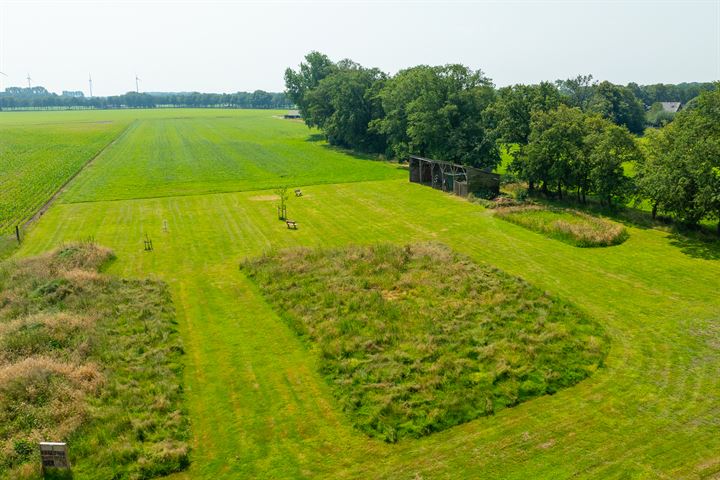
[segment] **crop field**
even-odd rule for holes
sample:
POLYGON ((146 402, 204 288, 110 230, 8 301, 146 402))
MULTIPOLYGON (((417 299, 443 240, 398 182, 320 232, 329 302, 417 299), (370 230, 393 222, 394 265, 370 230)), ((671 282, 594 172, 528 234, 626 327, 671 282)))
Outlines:
MULTIPOLYGON (((38 114, 46 119, 47 123, 24 124, 10 123, 9 120, 18 121, 9 115, 2 116, 0 120, 0 188, 3 192, 0 196, 0 236, 11 232, 15 226, 24 222, 42 205, 71 177, 118 135, 125 125, 123 121, 83 121, 79 119, 73 119, 63 123, 54 122, 52 116, 47 114, 38 114)), ((25 113, 21 118, 29 118, 25 113)))
MULTIPOLYGON (((696 248, 692 241, 657 230, 627 225, 628 239, 620 245, 583 250, 495 217, 491 210, 409 181, 396 165, 360 159, 328 148, 300 123, 281 120, 264 111, 167 110, 112 113, 133 121, 130 130, 78 175, 43 217, 32 226, 15 257, 21 258, 51 250, 64 242, 89 238, 112 249, 117 257, 107 273, 130 278, 154 277, 169 284, 185 351, 184 394, 191 427, 190 469, 172 478, 425 478, 713 478, 720 474, 720 251, 696 248), (288 323, 277 297, 268 297, 240 266, 267 253, 293 247, 347 248, 380 244, 413 245, 422 242, 440 243, 478 264, 493 266, 568 304, 602 327, 609 348, 601 367, 577 384, 419 438, 405 437, 391 444, 357 429, 321 370, 321 353, 296 334, 288 323), (304 196, 288 200, 288 215, 299 223, 296 232, 277 220, 272 188, 280 184, 302 189, 304 196), (153 239, 154 252, 142 251, 145 234, 153 239)), ((34 123, 32 113, 16 117, 0 113, 0 130, 10 122, 34 123)), ((82 112, 83 118, 101 117, 103 112, 82 112)))

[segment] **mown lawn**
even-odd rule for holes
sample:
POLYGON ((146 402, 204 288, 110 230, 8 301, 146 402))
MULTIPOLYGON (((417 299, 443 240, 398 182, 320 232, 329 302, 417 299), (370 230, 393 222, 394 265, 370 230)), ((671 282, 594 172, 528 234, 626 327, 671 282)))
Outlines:
MULTIPOLYGON (((180 478, 583 478, 710 478, 720 472, 720 353, 717 342, 720 331, 720 254, 657 230, 628 227, 628 241, 608 249, 579 249, 494 217, 482 207, 402 179, 308 186, 299 178, 287 183, 303 187, 304 197, 289 199, 289 215, 300 223, 294 232, 277 219, 271 190, 82 203, 57 203, 31 230, 18 255, 24 256, 50 249, 64 241, 91 237, 117 252, 110 272, 132 277, 156 276, 170 284, 186 353, 185 386, 193 433, 190 471, 180 478), (441 242, 478 262, 489 263, 575 305, 603 326, 611 346, 603 368, 575 386, 424 437, 387 444, 355 429, 318 370, 318 361, 237 265, 269 250, 300 246, 328 248, 382 242, 403 244, 428 241, 441 242), (154 239, 155 251, 148 254, 141 249, 145 232, 154 239)), ((98 180, 100 173, 88 170, 78 177, 73 194, 100 199, 114 191, 98 180)), ((328 150, 318 143, 306 142, 311 151, 321 155, 328 150)), ((300 128, 290 135, 304 142, 308 131, 300 128)), ((371 162, 367 168, 384 169, 384 165, 371 162)))
POLYGON ((293 184, 334 183, 407 177, 407 171, 392 164, 353 157, 330 148, 302 123, 278 118, 280 111, 216 110, 206 111, 165 110, 164 115, 138 119, 131 127, 126 136, 102 154, 73 185, 63 200, 70 202, 123 199, 267 189, 293 184))
POLYGON ((127 201, 57 205, 42 219, 23 246, 22 255, 45 250, 62 241, 94 235, 97 241, 111 246, 119 256, 111 271, 131 276, 157 275, 171 284, 187 354, 186 383, 194 437, 190 478, 225 478, 241 476, 268 478, 413 478, 417 473, 425 478, 481 477, 486 478, 559 478, 571 476, 611 478, 665 474, 671 477, 708 475, 720 469, 717 406, 720 402, 720 357, 716 345, 720 307, 717 293, 720 262, 687 256, 666 233, 631 228, 628 241, 610 249, 579 249, 500 220, 481 207, 402 180, 304 187, 305 197, 290 199, 289 211, 300 223, 299 231, 291 231, 276 219, 274 203, 265 199, 269 191, 127 201), (603 325, 609 335, 611 348, 603 369, 578 385, 426 437, 387 445, 355 430, 317 370, 317 361, 238 269, 238 262, 273 248, 300 246, 334 246, 392 241, 400 242, 440 241, 478 261, 490 263, 576 305, 603 325), (147 230, 156 243, 154 253, 142 252, 142 237, 147 230), (168 232, 162 232, 163 219, 168 221, 168 232))

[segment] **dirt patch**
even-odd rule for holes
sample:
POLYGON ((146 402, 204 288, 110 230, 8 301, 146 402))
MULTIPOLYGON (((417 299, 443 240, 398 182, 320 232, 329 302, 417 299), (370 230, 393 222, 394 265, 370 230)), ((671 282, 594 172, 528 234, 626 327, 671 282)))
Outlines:
POLYGON ((250 202, 251 201, 276 201, 280 198, 276 195, 257 195, 259 196, 255 196, 249 197, 250 202))
POLYGON ((400 291, 394 290, 384 290, 380 292, 382 296, 385 300, 391 301, 394 301, 400 299, 404 297, 404 293, 400 291))

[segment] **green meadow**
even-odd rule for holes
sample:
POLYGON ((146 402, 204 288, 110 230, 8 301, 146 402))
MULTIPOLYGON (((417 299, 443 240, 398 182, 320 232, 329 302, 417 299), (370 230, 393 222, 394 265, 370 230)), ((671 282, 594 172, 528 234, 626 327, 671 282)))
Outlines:
MULTIPOLYGON (((107 273, 130 278, 155 278, 169 284, 184 350, 184 395, 191 427, 190 469, 172 478, 427 478, 712 478, 720 474, 720 251, 666 232, 627 225, 628 239, 620 245, 583 250, 495 217, 492 210, 407 181, 406 172, 394 165, 360 158, 329 148, 301 123, 274 118, 276 112, 209 110, 136 111, 0 114, 0 131, 54 120, 60 123, 113 117, 127 122, 128 129, 70 183, 51 208, 32 226, 15 257, 26 257, 50 250, 65 242, 90 238, 112 249, 116 256, 107 273), (592 375, 574 385, 419 438, 403 438, 393 444, 372 437, 354 426, 321 370, 321 357, 287 323, 281 310, 239 266, 268 252, 295 247, 346 248, 351 245, 414 244, 420 242, 442 243, 472 261, 493 266, 574 307, 603 328, 609 347, 604 363, 592 375), (303 197, 290 197, 287 213, 300 225, 295 232, 277 219, 272 189, 279 185, 302 189, 303 197), (145 234, 154 240, 154 252, 142 251, 145 234)), ((76 478, 96 478, 84 473, 76 478)))

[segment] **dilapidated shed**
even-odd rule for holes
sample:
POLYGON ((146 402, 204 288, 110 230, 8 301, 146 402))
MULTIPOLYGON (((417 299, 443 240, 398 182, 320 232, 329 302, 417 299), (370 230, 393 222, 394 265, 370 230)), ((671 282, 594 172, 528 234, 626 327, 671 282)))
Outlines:
POLYGON ((409 163, 409 170, 410 182, 423 184, 447 192, 452 192, 460 196, 466 196, 470 193, 483 196, 499 194, 500 176, 494 173, 469 166, 452 163, 447 161, 430 159, 417 156, 410 156, 409 163))

